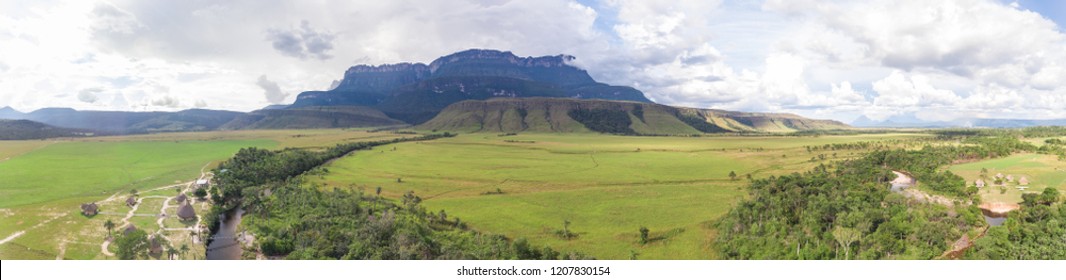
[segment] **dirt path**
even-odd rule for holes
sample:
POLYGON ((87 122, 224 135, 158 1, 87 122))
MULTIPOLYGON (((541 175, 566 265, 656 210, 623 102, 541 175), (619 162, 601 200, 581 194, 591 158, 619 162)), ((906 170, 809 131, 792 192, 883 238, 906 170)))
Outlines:
POLYGON ((10 235, 2 240, 0 240, 0 244, 4 244, 13 240, 23 235, 28 231, 33 230, 42 226, 59 218, 64 217, 68 215, 68 213, 62 213, 62 214, 54 216, 51 218, 29 228, 25 230, 16 232, 10 235))
MULTIPOLYGON (((160 213, 156 222, 159 227, 159 231, 196 231, 196 227, 202 221, 197 214, 197 221, 195 225, 191 227, 181 228, 166 228, 163 223, 166 217, 166 208, 171 207, 170 204, 174 197, 164 196, 145 196, 138 199, 136 204, 128 211, 125 217, 120 220, 121 225, 116 228, 123 229, 130 225, 129 219, 135 216, 142 216, 135 214, 145 198, 166 198, 160 209, 160 213)), ((175 188, 183 188, 179 193, 183 193, 194 186, 197 180, 205 179, 210 173, 205 170, 213 162, 209 162, 200 169, 200 174, 199 179, 160 187, 148 190, 153 191, 175 188)), ((101 253, 107 256, 116 256, 108 248, 111 242, 110 238, 101 243, 101 253)), ((117 192, 103 202, 116 200, 121 192, 117 192)), ((171 239, 164 237, 169 243, 171 239)), ((190 201, 190 205, 195 203, 190 201)))
POLYGON ((60 241, 59 246, 59 251, 57 255, 56 260, 63 260, 65 256, 65 251, 69 240, 65 239, 64 239, 60 241))

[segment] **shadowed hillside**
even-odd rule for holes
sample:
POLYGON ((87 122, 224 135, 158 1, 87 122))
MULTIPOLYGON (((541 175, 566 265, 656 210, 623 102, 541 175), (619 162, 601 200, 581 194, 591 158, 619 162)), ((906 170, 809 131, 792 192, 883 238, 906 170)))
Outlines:
POLYGON ((421 129, 467 132, 596 132, 637 135, 683 135, 724 132, 789 132, 794 131, 849 128, 845 124, 834 121, 809 119, 790 114, 744 113, 718 110, 683 108, 648 103, 599 100, 584 100, 553 98, 499 98, 485 101, 464 101, 450 105, 434 118, 417 127, 421 129))

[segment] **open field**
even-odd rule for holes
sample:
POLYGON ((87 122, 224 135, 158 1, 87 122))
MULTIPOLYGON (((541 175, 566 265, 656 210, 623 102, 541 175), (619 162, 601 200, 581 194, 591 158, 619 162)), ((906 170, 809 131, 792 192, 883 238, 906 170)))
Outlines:
MULTIPOLYGON (((345 142, 387 139, 405 136, 388 132, 373 133, 352 129, 327 130, 231 131, 116 136, 28 141, 0 141, 0 227, 0 259, 105 259, 100 247, 108 232, 102 225, 108 218, 119 224, 129 210, 123 203, 130 189, 138 189, 145 202, 135 213, 154 216, 134 216, 129 221, 151 233, 158 230, 157 220, 164 198, 146 198, 153 196, 174 197, 177 193, 174 188, 153 189, 190 181, 199 177, 202 169, 206 171, 244 147, 281 148, 289 147, 322 148, 345 142), (79 204, 97 200, 102 213, 92 218, 79 214, 79 204)), ((166 236, 174 242, 191 242, 187 232, 166 232, 166 236)), ((202 246, 190 246, 193 250, 188 257, 204 255, 202 246)), ((183 224, 168 217, 164 222, 168 227, 183 224)), ((168 213, 176 212, 176 207, 170 207, 168 213)))
POLYGON ((355 153, 326 165, 328 174, 312 177, 309 182, 325 188, 340 187, 361 188, 372 195, 379 185, 384 197, 396 199, 408 191, 415 191, 430 212, 443 210, 478 230, 529 239, 534 246, 549 245, 559 251, 581 251, 602 259, 628 259, 635 253, 639 259, 715 259, 711 242, 714 237, 713 222, 727 212, 735 201, 744 196, 745 175, 750 174, 755 178, 806 171, 818 164, 859 155, 868 150, 854 149, 807 151, 806 146, 918 138, 923 135, 896 134, 805 137, 630 137, 589 134, 523 134, 512 136, 489 134, 465 134, 454 138, 395 144, 355 153), (652 241, 646 245, 637 244, 638 228, 649 227, 652 241), (570 230, 579 236, 568 241, 555 233, 563 229, 565 221, 570 221, 570 230), (820 154, 827 155, 825 160, 809 160, 820 154), (735 181, 727 175, 732 171, 738 175, 735 181))
POLYGON ((0 162, 2 162, 37 149, 44 147, 55 142, 48 140, 22 140, 18 141, 0 141, 0 162))
MULTIPOLYGON (((1059 161, 1056 156, 1035 154, 1017 154, 1007 157, 950 166, 949 170, 966 179, 968 184, 972 185, 976 179, 980 178, 980 172, 982 168, 987 168, 989 178, 999 173, 1006 175, 1011 175, 1015 178, 1014 182, 1006 182, 1003 193, 1000 186, 987 186, 979 191, 983 201, 990 202, 998 202, 1017 203, 1022 201, 1021 196, 1023 192, 1017 189, 1018 184, 1017 180, 1025 176, 1029 181, 1029 188, 1024 192, 1041 192, 1048 187, 1055 187, 1066 193, 1066 162, 1059 161)), ((992 185, 992 180, 985 179, 986 184, 992 185)))

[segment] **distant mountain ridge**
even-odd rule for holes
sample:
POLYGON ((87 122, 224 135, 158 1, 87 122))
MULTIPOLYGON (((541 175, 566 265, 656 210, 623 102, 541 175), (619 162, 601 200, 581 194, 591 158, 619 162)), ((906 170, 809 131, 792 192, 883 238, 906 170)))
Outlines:
POLYGON ((519 57, 510 52, 491 50, 473 49, 440 57, 429 64, 417 63, 402 63, 373 66, 369 65, 359 65, 349 68, 336 88, 328 91, 310 91, 299 94, 292 107, 350 105, 370 106, 379 109, 391 117, 411 123, 420 123, 429 119, 446 106, 462 100, 482 100, 498 97, 555 97, 589 99, 624 100, 642 102, 650 102, 641 91, 629 87, 608 85, 595 81, 586 71, 568 64, 575 57, 567 55, 532 57, 519 57))
MULTIPOLYGON (((215 110, 191 109, 175 112, 134 112, 112 111, 82 111, 66 108, 44 108, 28 113, 23 113, 13 110, 0 110, 0 120, 25 120, 45 124, 49 126, 82 132, 87 131, 110 134, 135 134, 146 133, 257 129, 289 129, 359 127, 404 125, 402 121, 392 119, 375 109, 356 106, 342 106, 338 107, 311 107, 259 110, 247 113, 215 110)), ((22 129, 29 128, 23 125, 22 129)))
POLYGON ((467 100, 450 105, 434 118, 416 127, 420 129, 465 132, 596 132, 632 135, 685 135, 724 132, 787 132, 807 130, 847 129, 848 125, 833 120, 813 120, 791 114, 749 113, 719 110, 676 107, 658 104, 623 101, 566 99, 562 98, 497 98, 488 100, 467 100))
POLYGON ((554 132, 593 131, 619 134, 662 135, 752 131, 767 132, 848 128, 845 124, 833 121, 813 120, 789 114, 746 113, 717 110, 674 107, 652 103, 642 92, 630 87, 609 85, 595 81, 586 71, 570 64, 577 58, 567 55, 520 57, 506 51, 472 49, 444 56, 429 63, 403 63, 379 65, 357 65, 346 70, 342 80, 334 82, 333 90, 301 92, 292 105, 271 105, 249 113, 195 109, 173 112, 80 111, 67 108, 46 108, 23 114, 9 107, 0 109, 0 118, 30 120, 58 127, 89 130, 112 134, 251 129, 291 129, 417 125, 429 129, 458 129, 466 131, 546 131, 554 132))
POLYGON ((857 127, 884 128, 941 128, 964 127, 989 128, 1016 128, 1036 126, 1066 126, 1066 119, 1033 120, 1021 119, 994 119, 982 118, 960 119, 949 121, 926 121, 919 119, 912 115, 902 115, 880 121, 874 121, 862 115, 850 124, 857 127))
POLYGON ((38 122, 27 120, 20 120, 0 119, 0 140, 17 140, 40 139, 62 137, 77 137, 95 135, 90 131, 55 127, 38 122))

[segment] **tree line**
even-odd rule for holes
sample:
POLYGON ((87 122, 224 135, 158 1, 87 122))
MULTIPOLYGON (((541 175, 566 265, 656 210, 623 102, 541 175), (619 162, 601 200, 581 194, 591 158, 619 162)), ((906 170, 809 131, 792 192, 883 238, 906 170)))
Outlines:
MULTIPOLYGON (((350 152, 403 141, 420 141, 454 136, 448 133, 407 139, 343 144, 322 152, 291 149, 273 151, 251 148, 241 150, 231 159, 220 165, 216 171, 216 180, 220 190, 216 194, 219 202, 208 218, 238 206, 246 209, 242 224, 256 236, 259 251, 265 255, 293 259, 586 259, 591 257, 577 252, 563 253, 548 247, 535 247, 524 239, 512 240, 502 235, 486 234, 471 230, 457 217, 447 215, 444 211, 429 212, 421 204, 422 199, 412 192, 406 193, 399 202, 381 198, 379 189, 373 194, 364 194, 361 190, 332 188, 327 190, 323 186, 303 184, 301 175, 332 159, 342 156, 350 152)), ((217 229, 217 222, 212 222, 213 230, 217 229)))
MULTIPOLYGON (((724 257, 734 259, 929 259, 938 257, 964 234, 974 238, 986 224, 977 205, 976 189, 968 186, 962 178, 948 171, 941 171, 940 167, 958 161, 1006 156, 1014 152, 1034 150, 1033 146, 1011 137, 981 137, 967 139, 968 146, 926 146, 918 150, 877 150, 857 159, 841 161, 834 169, 823 164, 807 172, 755 180, 749 186, 750 198, 742 201, 717 223, 717 248, 724 257), (968 205, 960 204, 950 207, 937 204, 916 202, 889 190, 889 182, 896 177, 891 170, 908 171, 931 191, 973 202, 968 205)), ((1061 233, 1061 223, 1035 224, 1020 236, 1030 236, 1034 232, 1061 233)), ((1063 242, 1060 233, 1031 243, 1063 242)), ((1055 213, 1062 210, 1043 209, 1039 213, 1055 213)), ((1023 210, 1021 216, 1033 210, 1023 210)), ((1039 256, 1030 253, 1029 258, 1039 256)), ((1037 246, 1019 245, 1027 248, 1037 246)))

